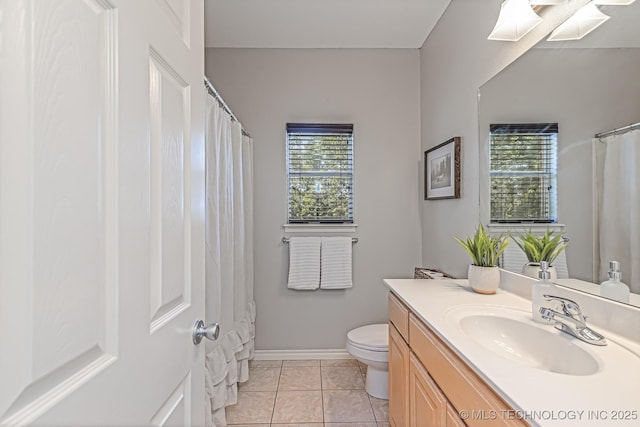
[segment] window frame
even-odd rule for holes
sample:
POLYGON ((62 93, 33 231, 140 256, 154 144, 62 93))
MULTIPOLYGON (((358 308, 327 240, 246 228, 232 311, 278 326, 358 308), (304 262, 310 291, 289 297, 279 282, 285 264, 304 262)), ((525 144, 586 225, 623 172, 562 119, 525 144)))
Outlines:
MULTIPOLYGON (((501 124, 491 124, 488 139, 488 174, 487 178, 488 198, 487 212, 489 223, 494 225, 505 224, 527 224, 540 226, 558 224, 558 202, 557 198, 558 176, 558 123, 503 123, 501 124), (542 211, 548 209, 545 215, 530 218, 522 217, 510 219, 504 216, 494 216, 493 209, 494 197, 493 179, 501 177, 506 179, 519 177, 524 179, 528 178, 541 177, 540 182, 548 182, 549 187, 549 193, 546 198, 539 197, 538 208, 542 211), (535 135, 540 135, 540 140, 534 143, 540 144, 540 149, 534 153, 535 157, 534 162, 539 159, 546 166, 544 169, 526 168, 516 172, 509 169, 495 170, 493 166, 493 155, 494 135, 506 135, 514 135, 516 140, 518 136, 528 137, 535 135)), ((525 163, 532 158, 523 158, 525 163)), ((511 198, 517 196, 514 191, 511 198)), ((512 203, 508 200, 502 204, 512 203)))
POLYGON ((354 139, 353 124, 295 123, 286 123, 286 144, 285 148, 286 154, 287 196, 287 225, 294 225, 320 224, 325 225, 354 225, 354 139), (292 177, 322 177, 326 178, 337 177, 347 177, 349 191, 347 204, 347 216, 336 218, 325 217, 299 218, 292 217, 292 177), (307 173, 301 170, 292 172, 291 147, 291 134, 315 136, 348 135, 348 144, 347 168, 338 170, 316 170, 307 173))

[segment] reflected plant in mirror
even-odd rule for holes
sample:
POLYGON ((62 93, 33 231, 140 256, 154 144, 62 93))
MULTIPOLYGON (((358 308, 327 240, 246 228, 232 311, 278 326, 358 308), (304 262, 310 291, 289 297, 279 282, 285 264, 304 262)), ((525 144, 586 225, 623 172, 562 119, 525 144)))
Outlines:
POLYGON ((557 273, 553 263, 562 252, 566 249, 567 245, 561 232, 552 238, 554 232, 547 229, 543 235, 537 235, 530 230, 523 234, 512 236, 512 238, 519 248, 523 251, 527 258, 528 263, 523 266, 522 274, 538 279, 538 273, 540 269, 540 263, 543 261, 547 262, 548 268, 552 280, 557 279, 557 273))
MULTIPOLYGON (((479 88, 480 200, 480 223, 485 224, 491 233, 509 233, 516 236, 527 231, 542 235, 548 230, 571 239, 571 245, 554 261, 559 265, 566 259, 565 273, 555 282, 600 296, 600 284, 607 279, 609 260, 621 261, 621 273, 632 292, 630 303, 640 306, 640 200, 636 194, 640 181, 640 148, 640 130, 631 130, 640 120, 640 35, 640 1, 624 7, 600 6, 601 10, 612 18, 580 40, 556 42, 543 40, 479 88), (491 148, 492 125, 496 125, 557 124, 556 144, 557 166, 555 183, 552 176, 542 180, 543 170, 535 169, 540 155, 530 150, 520 156, 528 160, 501 170, 494 166, 491 148), (503 211, 508 214, 499 219, 493 201, 492 190, 500 187, 515 193, 515 200, 503 211), (547 200, 549 213, 545 222, 543 205, 547 200), (517 183, 516 177, 523 183, 528 175, 529 188, 517 183), (601 134, 620 128, 624 128, 607 137, 601 134), (508 185, 496 185, 498 179, 510 181, 508 185), (535 168, 521 169, 527 163, 535 168)), ((515 249, 525 258, 523 250, 512 244, 508 251, 515 249)), ((521 273, 522 262, 511 271, 521 273)), ((517 141, 516 146, 521 149, 524 144, 517 141)))

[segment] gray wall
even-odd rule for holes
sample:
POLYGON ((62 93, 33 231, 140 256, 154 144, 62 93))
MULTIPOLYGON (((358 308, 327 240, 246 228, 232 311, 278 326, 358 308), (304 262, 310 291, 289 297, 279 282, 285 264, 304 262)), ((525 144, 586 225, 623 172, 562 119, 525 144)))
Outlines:
POLYGON ((575 10, 579 6, 588 2, 582 0, 560 7, 547 8, 544 21, 518 42, 500 42, 486 40, 497 19, 502 1, 453 0, 421 48, 421 134, 423 151, 439 144, 454 136, 462 137, 461 198, 422 202, 422 242, 423 264, 440 268, 458 277, 466 277, 469 260, 468 256, 452 237, 471 234, 479 222, 479 164, 477 95, 479 87, 535 44, 575 10))
POLYGON ((298 49, 206 49, 206 73, 255 139, 255 297, 258 313, 256 324, 256 346, 257 350, 332 349, 344 348, 345 334, 349 329, 366 323, 387 321, 386 291, 382 283, 384 277, 411 277, 415 265, 439 267, 459 277, 466 277, 468 257, 452 238, 471 233, 479 221, 478 115, 477 106, 477 89, 533 45, 587 0, 552 8, 553 14, 545 13, 545 22, 517 43, 487 41, 487 37, 494 25, 502 1, 453 0, 420 50, 298 49), (281 242, 286 213, 285 122, 349 122, 355 124, 355 212, 360 242, 354 246, 354 286, 352 290, 303 292, 286 290, 287 248, 281 242), (452 137, 462 136, 462 198, 455 200, 423 201, 422 152, 452 137))
POLYGON ((206 49, 206 74, 254 138, 255 216, 255 254, 256 350, 330 349, 344 348, 346 334, 351 328, 373 322, 387 322, 386 290, 381 282, 384 277, 411 277, 415 266, 420 265, 421 253, 419 171, 420 157, 420 65, 418 49, 353 50, 307 49, 206 49), (359 243, 354 246, 354 287, 348 290, 303 292, 286 289, 288 257, 287 248, 281 241, 287 216, 287 200, 285 154, 285 126, 286 122, 333 122, 354 124, 355 190, 354 210, 359 243))
MULTIPOLYGON (((567 254, 567 261, 571 277, 588 281, 600 282, 599 278, 593 278, 593 237, 592 140, 594 134, 616 128, 637 121, 640 107, 640 80, 638 74, 640 67, 640 49, 545 49, 535 48, 528 52, 481 87, 480 123, 483 134, 483 143, 487 142, 490 123, 559 122, 558 155, 558 221, 566 225, 566 236, 571 239, 567 254)), ((480 195, 488 199, 488 177, 483 186, 487 189, 480 195)))

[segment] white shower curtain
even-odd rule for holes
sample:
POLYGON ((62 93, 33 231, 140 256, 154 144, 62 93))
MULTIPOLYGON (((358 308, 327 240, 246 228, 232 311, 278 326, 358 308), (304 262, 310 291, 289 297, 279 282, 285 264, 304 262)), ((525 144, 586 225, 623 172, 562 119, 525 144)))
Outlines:
POLYGON ((207 426, 226 426, 225 407, 237 402, 237 383, 248 381, 248 361, 253 357, 255 308, 253 297, 254 276, 253 267, 253 176, 252 140, 242 134, 242 126, 228 115, 211 95, 207 96, 206 140, 206 293, 206 319, 219 322, 221 330, 218 341, 206 343, 206 390, 208 395, 207 426))
POLYGON ((610 136, 601 140, 595 140, 598 205, 599 272, 601 281, 607 277, 608 265, 609 261, 614 260, 621 262, 622 281, 630 286, 632 292, 640 294, 640 152, 640 129, 619 135, 610 136))

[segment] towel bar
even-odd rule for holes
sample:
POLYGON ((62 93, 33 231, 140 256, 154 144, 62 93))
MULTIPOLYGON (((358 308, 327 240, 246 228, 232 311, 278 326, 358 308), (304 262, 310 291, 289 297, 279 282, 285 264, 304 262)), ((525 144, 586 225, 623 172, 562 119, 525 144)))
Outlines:
MULTIPOLYGON (((288 244, 289 242, 289 237, 286 237, 286 236, 282 238, 282 242, 285 244, 288 244)), ((353 237, 352 240, 352 244, 354 244, 358 243, 359 239, 357 237, 353 237)))

